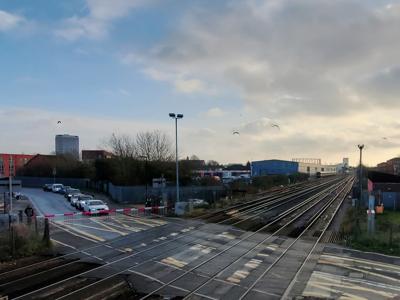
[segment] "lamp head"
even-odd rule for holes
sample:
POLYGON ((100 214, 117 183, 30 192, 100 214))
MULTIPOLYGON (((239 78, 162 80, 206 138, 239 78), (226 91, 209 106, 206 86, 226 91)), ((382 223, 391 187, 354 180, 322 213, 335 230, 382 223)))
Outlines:
POLYGON ((169 113, 169 115, 171 118, 175 118, 175 113, 169 113))

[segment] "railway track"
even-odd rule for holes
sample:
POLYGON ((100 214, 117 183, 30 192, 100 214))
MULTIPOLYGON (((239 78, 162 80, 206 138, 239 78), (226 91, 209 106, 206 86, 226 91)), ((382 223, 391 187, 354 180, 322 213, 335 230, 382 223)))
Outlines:
MULTIPOLYGON (((144 253, 150 253, 159 247, 164 246, 168 246, 167 251, 174 251, 183 248, 195 245, 204 238, 201 233, 206 233, 206 225, 200 224, 194 226, 189 230, 183 233, 178 236, 161 243, 147 247, 132 254, 128 253, 113 253, 107 263, 102 264, 90 269, 75 273, 68 277, 53 283, 46 283, 46 285, 36 289, 34 288, 29 291, 25 290, 18 294, 12 294, 10 298, 23 299, 39 298, 64 299, 71 299, 81 294, 91 290, 99 290, 99 285, 112 281, 119 285, 124 286, 123 291, 137 295, 137 297, 148 297, 150 293, 143 295, 135 291, 126 279, 126 274, 131 268, 145 263, 151 261, 156 258, 163 256, 166 252, 156 255, 151 256, 146 260, 138 262, 134 262, 133 258, 137 257, 144 253), (65 290, 66 286, 70 289, 73 287, 74 292, 66 295, 65 290), (121 271, 116 272, 113 266, 123 266, 121 271), (65 294, 51 293, 55 290, 59 291, 63 290, 65 294), (173 245, 178 241, 183 241, 177 245, 173 245), (85 281, 84 279, 94 280, 92 281, 85 281), (85 282, 84 286, 80 285, 83 282, 85 282)), ((244 238, 239 239, 239 243, 243 242, 251 238, 255 234, 263 232, 268 228, 294 213, 298 212, 297 217, 293 219, 297 220, 303 212, 301 209, 316 202, 318 197, 322 197, 335 188, 339 183, 329 188, 324 189, 316 194, 317 197, 308 197, 314 200, 302 201, 284 212, 279 214, 268 224, 251 233, 244 234, 244 238)), ((106 243, 90 247, 92 249, 83 249, 72 254, 66 254, 70 257, 95 249, 99 250, 101 246, 108 248, 125 241, 126 237, 106 243)), ((68 262, 62 262, 59 267, 56 262, 54 268, 62 269, 62 264, 69 266, 77 265, 77 262, 72 261, 68 262)), ((273 206, 267 206, 250 216, 252 219, 255 215, 264 213, 273 206)), ((229 245, 225 250, 220 251, 215 258, 237 245, 230 245, 228 243, 222 247, 229 245)), ((18 281, 10 281, 10 286, 18 286, 18 281)), ((229 217, 216 223, 223 224, 229 217)), ((0 282, 0 292, 2 292, 1 280, 0 282)), ((187 273, 193 273, 194 269, 187 273)), ((186 294, 191 292, 186 290, 186 294)), ((164 283, 168 285, 173 283, 164 283)), ((153 292, 150 296, 157 292, 153 292)), ((254 206, 249 209, 256 207, 254 206)))

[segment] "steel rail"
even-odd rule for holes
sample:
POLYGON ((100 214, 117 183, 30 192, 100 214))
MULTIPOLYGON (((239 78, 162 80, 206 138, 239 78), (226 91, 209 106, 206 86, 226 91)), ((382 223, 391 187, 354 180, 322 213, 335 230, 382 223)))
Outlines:
POLYGON ((323 230, 315 243, 305 259, 296 273, 285 290, 283 295, 282 295, 281 299, 287 299, 296 282, 299 275, 310 258, 312 254, 323 237, 329 227, 332 223, 336 215, 343 203, 346 198, 347 193, 351 190, 351 188, 354 183, 354 181, 353 181, 348 190, 333 213, 329 221, 325 226, 323 230))
MULTIPOLYGON (((246 255, 254 251, 267 241, 278 234, 281 231, 291 224, 295 222, 296 220, 301 218, 303 215, 309 211, 318 204, 323 202, 323 200, 327 198, 329 195, 324 195, 326 196, 322 198, 316 203, 315 203, 306 210, 293 219, 288 222, 272 234, 256 244, 256 245, 249 249, 232 262, 231 262, 222 269, 218 270, 212 277, 205 282, 203 283, 193 290, 182 299, 187 299, 198 291, 203 287, 216 278, 222 272, 228 268, 232 265, 238 262, 243 259, 246 255)), ((328 204, 323 204, 325 205, 324 206, 328 205, 329 207, 330 203, 328 200, 328 204)), ((337 186, 339 187, 340 182, 337 186)), ((146 298, 141 298, 144 299, 146 298)))
MULTIPOLYGON (((262 231, 262 230, 284 218, 291 214, 293 211, 297 211, 298 207, 296 207, 291 209, 291 210, 281 214, 280 217, 271 222, 265 226, 264 226, 257 231, 252 233, 244 238, 240 239, 237 243, 223 250, 213 257, 210 260, 232 248, 234 246, 244 241, 253 236, 257 233, 262 231)), ((57 300, 63 299, 83 290, 91 287, 99 283, 121 274, 136 266, 130 266, 130 267, 101 279, 93 283, 72 292, 61 297, 57 298, 57 300)), ((106 265, 101 266, 97 268, 75 275, 69 278, 70 279, 80 276, 102 267, 108 266, 111 264, 119 261, 136 255, 141 253, 136 253, 124 258, 106 265)), ((331 187, 328 187, 327 190, 335 190, 331 187)), ((168 281, 167 285, 171 284, 168 281)), ((304 202, 303 206, 307 204, 304 202)), ((199 265, 195 268, 200 267, 199 265)), ((336 184, 338 185, 340 183, 340 182, 336 184)), ((163 245, 160 244, 156 246, 163 245)), ((193 271, 192 269, 188 271, 193 271)), ((172 240, 168 242, 172 242, 172 240)), ((227 244, 221 245, 223 246, 227 244)), ((30 294, 25 294, 28 295, 30 294)))
MULTIPOLYGON (((220 209, 220 210, 209 213, 205 213, 205 214, 192 218, 195 220, 199 219, 203 219, 205 216, 209 216, 206 220, 209 218, 215 217, 218 214, 223 213, 236 208, 247 207, 250 203, 250 205, 254 203, 258 204, 260 200, 261 201, 268 200, 275 197, 287 194, 291 192, 294 192, 304 190, 304 188, 312 187, 325 182, 331 182, 335 180, 321 180, 317 182, 307 182, 294 186, 287 187, 286 189, 274 191, 272 195, 269 195, 251 200, 244 203, 237 204, 229 207, 220 209)), ((268 193, 267 191, 262 193, 264 193, 264 194, 268 193)))
MULTIPOLYGON (((277 220, 272 221, 246 237, 238 241, 227 248, 214 255, 208 259, 201 263, 184 272, 184 273, 180 275, 176 278, 163 285, 140 299, 141 300, 147 299, 149 297, 164 288, 178 280, 190 272, 191 272, 207 263, 217 257, 236 246, 246 240, 269 227, 271 225, 277 222, 280 219, 275 219, 277 220)), ((294 220, 292 220, 286 224, 281 227, 281 228, 276 231, 280 232, 282 230, 294 220)), ((311 206, 312 208, 315 204, 311 206)), ((271 236, 267 237, 270 238, 271 236)))
POLYGON ((290 203, 294 199, 296 199, 300 197, 305 196, 319 189, 329 185, 340 180, 337 178, 334 180, 309 187, 305 190, 300 190, 288 195, 284 195, 279 198, 270 199, 268 202, 258 203, 256 207, 251 207, 251 209, 247 211, 232 214, 231 217, 217 222, 217 224, 236 225, 249 220, 254 219, 258 216, 266 212, 268 212, 278 207, 290 203), (250 216, 246 218, 233 223, 228 223, 229 220, 237 219, 238 216, 248 214, 255 211, 259 212, 250 216), (277 203, 279 204, 269 209, 267 207, 277 203), (262 210, 258 210, 261 208, 266 208, 268 209, 262 210))
MULTIPOLYGON (((287 199, 284 203, 282 203, 277 202, 278 204, 272 207, 267 207, 266 209, 262 210, 255 214, 250 215, 249 217, 242 219, 230 224, 226 224, 229 225, 234 226, 239 224, 243 222, 258 218, 260 214, 261 215, 265 213, 273 210, 277 208, 286 204, 290 203, 291 198, 287 199)), ((318 190, 319 188, 323 188, 319 191, 298 203, 292 207, 296 206, 298 207, 302 206, 303 202, 307 202, 307 203, 321 195, 327 191, 323 189, 326 186, 326 185, 322 186, 319 186, 313 190, 311 190, 306 193, 301 195, 301 196, 305 196, 312 192, 318 190)), ((328 189, 332 187, 333 186, 328 186, 328 189)), ((221 224, 224 222, 223 220, 221 224)))
MULTIPOLYGON (((292 247, 314 224, 319 218, 330 206, 340 195, 341 194, 337 194, 330 202, 329 205, 327 205, 321 210, 318 213, 303 231, 278 257, 264 272, 260 275, 247 290, 242 294, 238 300, 241 300, 245 298, 248 294, 265 275, 279 262, 292 247)), ((349 188, 346 186, 350 183, 347 183, 345 187, 342 189, 349 188)), ((348 191, 344 196, 347 195, 348 191)), ((351 183, 352 187, 353 183, 351 183)))

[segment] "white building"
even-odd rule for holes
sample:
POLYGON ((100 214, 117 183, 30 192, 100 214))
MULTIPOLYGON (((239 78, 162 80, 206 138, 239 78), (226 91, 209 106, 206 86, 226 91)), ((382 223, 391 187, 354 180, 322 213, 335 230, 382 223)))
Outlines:
POLYGON ((338 172, 337 164, 333 165, 329 165, 323 164, 321 163, 321 159, 299 158, 295 158, 291 160, 298 163, 298 172, 301 173, 305 173, 311 175, 316 175, 317 173, 326 174, 334 174, 338 172))

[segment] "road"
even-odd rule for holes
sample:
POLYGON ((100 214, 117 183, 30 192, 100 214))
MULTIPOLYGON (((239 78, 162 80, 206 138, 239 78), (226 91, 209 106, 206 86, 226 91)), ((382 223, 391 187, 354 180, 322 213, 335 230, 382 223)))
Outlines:
POLYGON ((60 214, 72 212, 79 212, 75 208, 70 205, 68 201, 61 195, 50 192, 45 192, 41 189, 33 188, 22 188, 21 193, 29 197, 38 214, 38 215, 51 214, 60 214))
MULTIPOLYGON (((93 242, 101 242, 129 235, 130 233, 143 231, 166 224, 167 222, 162 220, 139 218, 135 218, 120 214, 115 214, 107 216, 100 216, 90 217, 81 215, 63 216, 63 214, 74 213, 80 212, 71 205, 62 195, 44 191, 40 189, 23 188, 22 192, 23 194, 29 197, 39 216, 51 214, 61 214, 61 216, 56 216, 51 219, 52 231, 52 237, 54 241, 67 245, 75 247, 80 247, 82 243, 87 244, 93 242)), ((38 222, 43 222, 44 218, 38 218, 38 222)))

